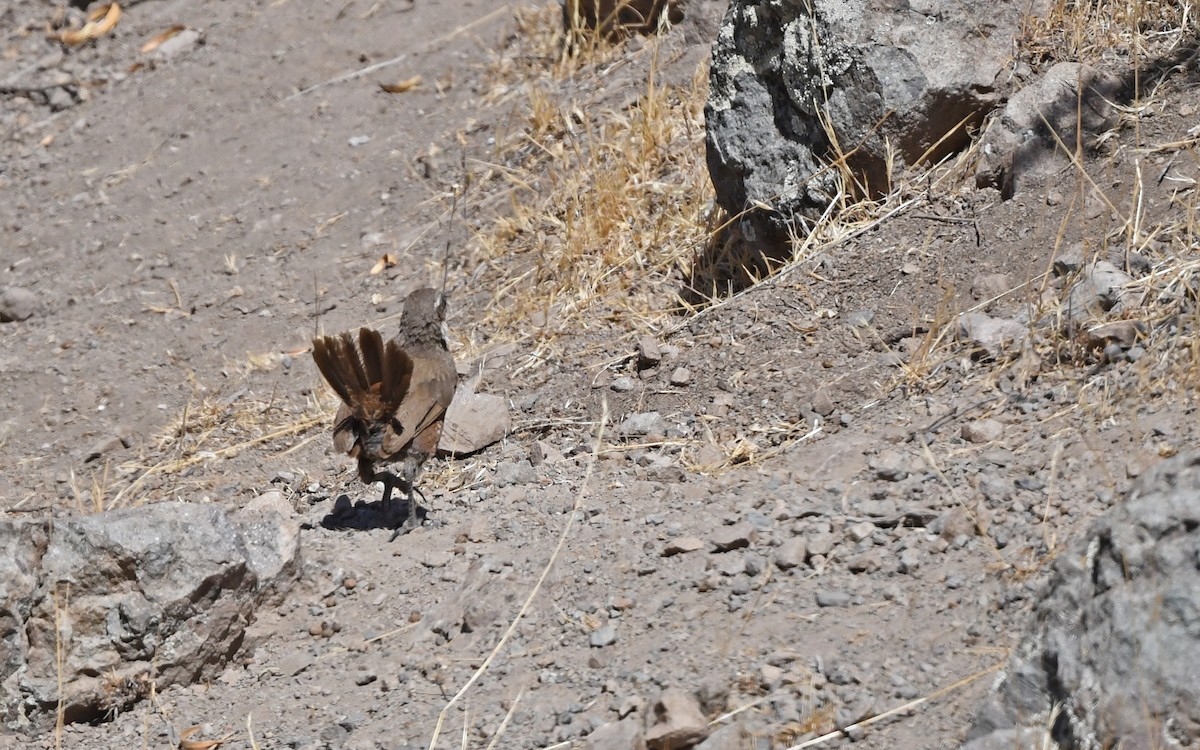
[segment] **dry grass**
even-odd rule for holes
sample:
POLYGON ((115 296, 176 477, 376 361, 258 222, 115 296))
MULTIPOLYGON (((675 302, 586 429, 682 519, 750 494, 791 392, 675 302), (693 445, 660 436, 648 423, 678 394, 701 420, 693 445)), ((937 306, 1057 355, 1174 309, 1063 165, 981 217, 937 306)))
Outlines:
MULTIPOLYGON (((295 437, 329 421, 333 413, 332 404, 309 400, 302 409, 295 408, 272 394, 264 401, 250 390, 253 374, 261 369, 252 362, 243 367, 245 374, 239 379, 240 387, 227 391, 214 391, 197 386, 183 412, 165 427, 138 459, 124 463, 117 469, 119 486, 107 508, 136 506, 150 497, 179 496, 209 487, 224 476, 228 461, 251 449, 260 450, 276 445, 279 458, 298 448, 295 437)), ((114 488, 108 486, 99 497, 106 497, 114 488)))
POLYGON ((506 184, 506 205, 477 236, 482 271, 476 278, 479 286, 496 290, 480 322, 487 331, 510 339, 533 340, 542 358, 559 355, 565 334, 659 330, 678 305, 675 291, 695 251, 707 241, 711 191, 704 166, 702 113, 706 76, 702 70, 684 87, 659 84, 656 41, 636 52, 595 40, 576 56, 552 54, 562 46, 557 5, 535 14, 518 14, 518 41, 528 51, 510 50, 494 70, 493 101, 518 95, 527 114, 521 126, 499 145, 492 163, 480 166, 506 184), (624 107, 599 108, 587 96, 601 89, 599 78, 611 67, 640 67, 648 69, 647 79, 637 98, 624 107), (517 60, 558 60, 547 67, 521 69, 517 60), (508 83, 516 75, 525 76, 519 83, 508 83))
POLYGON ((1037 69, 1062 61, 1078 61, 1088 63, 1119 60, 1128 63, 1158 56, 1183 43, 1195 32, 1195 10, 1190 4, 1176 0, 1055 0, 1044 17, 1030 17, 1020 44, 1023 58, 1037 69))

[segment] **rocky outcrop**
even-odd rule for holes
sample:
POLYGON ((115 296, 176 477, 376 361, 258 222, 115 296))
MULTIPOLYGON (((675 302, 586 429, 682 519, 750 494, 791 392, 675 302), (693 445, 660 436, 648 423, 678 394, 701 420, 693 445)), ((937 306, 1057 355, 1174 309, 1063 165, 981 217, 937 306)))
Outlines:
POLYGON ((234 521, 218 506, 183 503, 164 503, 59 521, 40 520, 0 522, 0 709, 9 728, 42 728, 54 722, 60 705, 66 722, 95 720, 128 706, 155 688, 215 678, 242 647, 246 629, 263 600, 281 596, 296 577, 299 551, 298 525, 275 514, 253 521, 234 521))
POLYGON ((970 731, 967 748, 998 747, 997 741, 1049 728, 1060 748, 1194 746, 1200 739, 1200 589, 1200 453, 1166 460, 1142 477, 1125 502, 1097 521, 1083 540, 1056 559, 1051 580, 1034 607, 1034 621, 970 731))
POLYGON ((798 224, 821 214, 839 189, 834 170, 827 165, 842 153, 864 192, 879 193, 888 189, 889 146, 899 162, 935 161, 967 145, 970 129, 981 124, 986 114, 1001 103, 1011 67, 1013 40, 1020 30, 1024 5, 1015 3, 965 3, 954 0, 921 0, 903 4, 821 0, 806 4, 784 0, 732 0, 714 45, 709 97, 706 107, 708 166, 720 205, 733 214, 754 206, 743 225, 754 240, 782 239, 798 224))

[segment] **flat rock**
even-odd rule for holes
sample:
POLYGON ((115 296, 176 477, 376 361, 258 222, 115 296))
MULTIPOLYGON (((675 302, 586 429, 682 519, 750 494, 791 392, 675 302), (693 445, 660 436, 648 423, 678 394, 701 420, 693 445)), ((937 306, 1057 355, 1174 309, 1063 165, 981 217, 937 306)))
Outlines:
POLYGON ((959 334, 974 345, 983 349, 993 357, 997 357, 1006 351, 1011 351, 1028 337, 1028 328, 1015 320, 994 318, 980 312, 969 312, 959 315, 959 334))
POLYGON ((584 739, 582 746, 585 750, 645 750, 646 746, 643 736, 641 722, 634 718, 626 718, 621 720, 602 725, 584 739))
POLYGON ((622 436, 631 437, 664 436, 667 430, 667 425, 660 413, 655 411, 630 414, 621 424, 618 430, 622 436))
POLYGON ((678 688, 667 688, 652 703, 646 717, 647 726, 644 737, 647 747, 651 750, 677 750, 690 747, 705 739, 708 733, 707 721, 701 710, 698 700, 691 692, 678 688))
POLYGON ((511 430, 511 420, 506 400, 498 395, 474 392, 460 385, 447 411, 443 432, 439 445, 439 452, 459 456, 475 453, 501 440, 511 430))
POLYGON ((987 443, 999 440, 1004 435, 1004 425, 996 419, 985 418, 964 424, 961 431, 963 439, 971 443, 987 443))
POLYGON ((758 534, 757 530, 753 525, 745 522, 719 528, 710 537, 710 541, 718 552, 724 552, 747 547, 757 539, 758 534))
POLYGON ((696 537, 685 536, 676 538, 668 541, 662 552, 662 556, 667 557, 685 553, 698 551, 705 547, 705 543, 700 539, 696 537))

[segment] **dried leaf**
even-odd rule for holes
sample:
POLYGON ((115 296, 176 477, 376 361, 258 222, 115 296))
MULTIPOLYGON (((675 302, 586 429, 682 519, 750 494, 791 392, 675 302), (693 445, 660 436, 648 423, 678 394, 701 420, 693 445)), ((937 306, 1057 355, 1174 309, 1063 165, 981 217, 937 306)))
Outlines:
POLYGON ((189 740, 190 736, 196 733, 200 729, 200 725, 196 725, 183 730, 180 734, 179 750, 214 750, 228 740, 233 734, 227 735, 221 739, 211 740, 189 740))
POLYGON ((176 24, 161 32, 153 37, 144 44, 140 49, 140 54, 147 54, 153 51, 165 42, 183 31, 186 27, 180 24, 176 24))
POLYGON ((63 43, 74 46, 95 39, 108 33, 116 26, 121 16, 121 10, 117 2, 112 4, 99 6, 89 14, 87 23, 80 29, 63 30, 59 38, 63 43))
POLYGON ((421 82, 421 77, 419 74, 392 84, 380 84, 381 89, 388 93, 395 94, 404 93, 416 88, 421 82))
POLYGON ((396 264, 396 260, 394 256, 389 253, 384 253, 379 259, 370 271, 370 275, 376 275, 388 268, 394 267, 396 264))

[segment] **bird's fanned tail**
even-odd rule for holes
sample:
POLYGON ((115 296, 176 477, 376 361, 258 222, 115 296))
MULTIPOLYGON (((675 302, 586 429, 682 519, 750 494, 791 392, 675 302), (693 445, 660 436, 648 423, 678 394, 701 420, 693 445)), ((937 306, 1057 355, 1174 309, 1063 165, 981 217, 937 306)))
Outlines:
POLYGON ((323 376, 356 418, 364 421, 385 419, 395 411, 409 390, 413 371, 413 360, 393 341, 384 342, 378 332, 364 327, 359 332, 357 347, 351 333, 315 338, 313 342, 313 358, 323 376))

